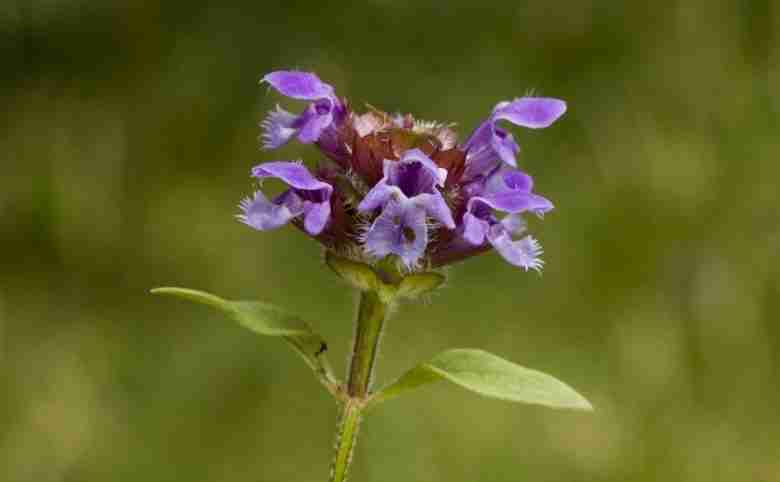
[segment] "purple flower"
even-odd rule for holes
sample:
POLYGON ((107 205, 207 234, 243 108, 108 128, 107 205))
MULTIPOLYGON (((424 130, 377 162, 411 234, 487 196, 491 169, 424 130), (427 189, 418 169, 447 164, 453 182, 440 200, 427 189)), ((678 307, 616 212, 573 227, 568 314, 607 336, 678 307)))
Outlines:
POLYGON ((535 129, 548 127, 566 111, 566 103, 560 100, 551 98, 523 97, 510 102, 500 102, 493 110, 491 116, 480 125, 474 132, 463 147, 466 151, 466 170, 463 178, 468 180, 487 175, 503 162, 516 168, 516 156, 520 148, 510 133, 497 125, 499 121, 506 120, 516 125, 535 129))
POLYGON ((315 74, 311 73, 292 71, 275 71, 263 77, 262 82, 266 82, 283 95, 295 99, 312 101, 300 115, 295 115, 277 106, 261 124, 264 129, 262 137, 264 149, 270 149, 280 147, 296 136, 301 143, 308 144, 317 142, 325 131, 344 118, 345 107, 335 95, 333 87, 321 81, 315 74))
POLYGON ((331 85, 324 83, 313 72, 279 71, 266 75, 262 80, 287 97, 309 102, 301 114, 293 114, 278 107, 263 121, 264 148, 276 148, 295 138, 305 144, 314 144, 322 155, 314 175, 297 162, 268 162, 252 170, 256 178, 277 177, 290 186, 288 190, 270 201, 259 191, 241 203, 241 221, 259 230, 272 229, 291 221, 330 250, 359 262, 376 263, 390 255, 398 258, 399 267, 409 271, 442 266, 494 249, 512 265, 540 271, 542 250, 537 240, 526 234, 525 214, 542 215, 554 207, 549 200, 533 192, 533 179, 516 168, 519 145, 500 122, 536 129, 548 127, 567 111, 565 102, 554 98, 526 97, 499 103, 464 143, 459 144, 452 124, 419 120, 408 114, 390 114, 369 106, 367 112, 354 112, 347 101, 337 98, 331 85))
POLYGON ((321 233, 327 224, 331 214, 330 200, 333 189, 331 185, 316 179, 301 163, 279 161, 263 163, 252 170, 252 176, 261 180, 270 177, 280 179, 291 187, 270 202, 261 191, 256 191, 253 196, 242 201, 240 206, 243 213, 238 217, 242 222, 258 230, 268 230, 278 228, 292 219, 302 215, 304 219, 303 226, 308 233, 315 236, 321 233))
POLYGON ((384 176, 365 196, 358 206, 358 211, 367 214, 381 207, 383 212, 376 219, 363 236, 366 251, 371 255, 378 257, 394 254, 399 256, 407 267, 414 266, 423 254, 428 244, 428 216, 449 229, 455 229, 455 223, 447 203, 436 187, 443 187, 448 170, 440 168, 419 149, 412 149, 405 152, 399 161, 385 159, 384 164, 384 176))
POLYGON ((482 245, 486 240, 511 264, 525 268, 539 270, 543 264, 539 257, 543 251, 532 237, 528 236, 518 241, 513 241, 512 235, 521 235, 525 230, 526 225, 520 214, 526 212, 530 212, 540 216, 553 208, 552 202, 543 197, 532 193, 533 181, 531 177, 514 168, 504 167, 495 172, 481 184, 471 186, 472 195, 468 201, 462 224, 462 237, 470 244, 476 246, 482 245), (509 214, 500 222, 494 214, 494 210, 509 214))

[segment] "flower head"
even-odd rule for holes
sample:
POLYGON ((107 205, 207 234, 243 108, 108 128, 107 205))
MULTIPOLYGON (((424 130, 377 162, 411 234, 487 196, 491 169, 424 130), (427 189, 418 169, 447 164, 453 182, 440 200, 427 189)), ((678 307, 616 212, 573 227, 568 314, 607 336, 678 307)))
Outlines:
POLYGON ((265 149, 277 148, 295 138, 305 144, 315 144, 324 155, 313 174, 300 163, 280 161, 263 163, 253 169, 253 176, 260 180, 272 176, 286 183, 290 189, 270 201, 259 191, 241 204, 241 221, 258 230, 274 229, 290 221, 333 251, 370 264, 393 255, 405 270, 441 266, 494 248, 507 262, 525 269, 540 270, 542 249, 537 241, 526 233, 525 213, 540 216, 553 208, 551 201, 534 193, 532 177, 516 168, 519 146, 510 132, 497 124, 501 121, 533 129, 548 127, 566 111, 566 103, 553 98, 525 97, 498 104, 462 145, 449 124, 416 120, 412 115, 391 115, 371 107, 359 114, 336 96, 333 88, 311 73, 278 70, 267 75, 262 79, 284 96, 310 102, 297 116, 278 107, 262 122, 265 149))

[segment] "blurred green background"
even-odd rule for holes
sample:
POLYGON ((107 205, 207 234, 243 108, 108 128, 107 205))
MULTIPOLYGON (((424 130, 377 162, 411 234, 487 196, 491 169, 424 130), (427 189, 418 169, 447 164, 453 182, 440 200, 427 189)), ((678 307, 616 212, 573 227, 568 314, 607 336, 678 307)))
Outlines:
POLYGON ((262 160, 317 157, 314 149, 291 146, 268 153, 257 150, 258 123, 280 98, 256 82, 269 70, 292 67, 316 71, 358 106, 364 102, 437 120, 457 121, 463 137, 500 101, 531 91, 568 100, 570 113, 547 131, 514 130, 524 149, 521 162, 558 209, 532 227, 547 252, 544 276, 522 273, 491 253, 451 268, 449 285, 426 304, 402 306, 388 325, 377 377, 380 383, 448 347, 478 347, 560 377, 592 400, 598 412, 583 415, 486 400, 442 383, 386 405, 365 420, 351 481, 780 481, 780 226, 778 184, 780 173, 780 5, 769 0, 624 2, 455 2, 396 1, 346 2, 18 0, 0 2, 0 96, 0 480, 14 482, 84 481, 324 481, 330 461, 338 409, 300 361, 280 341, 254 336, 204 308, 146 293, 153 286, 178 284, 238 298, 259 298, 295 309, 329 339, 331 358, 342 372, 350 339, 354 295, 323 266, 319 247, 292 228, 257 233, 234 221, 238 201, 252 190, 249 168, 262 160))

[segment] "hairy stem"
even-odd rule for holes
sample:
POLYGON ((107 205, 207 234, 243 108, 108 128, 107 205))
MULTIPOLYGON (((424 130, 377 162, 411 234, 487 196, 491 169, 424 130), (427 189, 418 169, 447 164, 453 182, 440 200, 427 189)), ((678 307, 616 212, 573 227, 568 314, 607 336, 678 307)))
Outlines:
POLYGON ((359 428, 361 417, 362 407, 351 400, 345 403, 338 428, 336 444, 336 453, 331 471, 331 482, 342 482, 346 480, 348 470, 351 463, 352 456, 359 428))
POLYGON ((339 424, 336 445, 336 453, 332 468, 330 482, 345 482, 354 447, 365 402, 368 397, 380 339, 382 330, 387 314, 388 306, 375 291, 362 291, 356 324, 352 354, 346 387, 347 397, 339 424))

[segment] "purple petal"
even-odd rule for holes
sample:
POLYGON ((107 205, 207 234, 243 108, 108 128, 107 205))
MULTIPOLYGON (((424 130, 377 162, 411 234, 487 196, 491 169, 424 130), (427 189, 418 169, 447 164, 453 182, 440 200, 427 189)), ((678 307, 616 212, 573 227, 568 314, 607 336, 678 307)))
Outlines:
POLYGON ((304 202, 304 227, 307 232, 312 235, 315 236, 321 233, 327 224, 331 213, 331 206, 329 201, 320 203, 308 202, 304 202))
POLYGON ((518 213, 530 211, 540 215, 554 208, 550 201, 543 197, 532 193, 533 179, 526 174, 516 169, 505 167, 490 176, 485 183, 483 191, 469 200, 468 208, 471 213, 475 203, 480 202, 487 204, 492 208, 509 213, 518 213))
POLYGON ((511 191, 518 192, 530 193, 533 188, 533 180, 531 176, 519 170, 507 167, 497 171, 486 180, 484 193, 493 194, 498 194, 511 191))
MULTIPOLYGON (((399 162, 402 164, 408 164, 417 163, 421 164, 423 169, 434 179, 435 184, 443 188, 447 175, 448 171, 440 167, 420 150, 415 148, 404 152, 399 162)), ((385 173, 387 176, 387 162, 385 165, 385 173)))
POLYGON ((504 119, 516 125, 531 128, 543 128, 548 126, 560 117, 566 110, 566 103, 560 100, 551 98, 523 97, 510 102, 500 102, 493 110, 490 117, 479 125, 466 142, 462 148, 467 152, 465 179, 475 179, 480 176, 487 176, 499 160, 512 166, 516 166, 516 156, 519 151, 519 146, 515 141, 512 135, 496 124, 504 119))
POLYGON ((302 143, 307 144, 313 143, 318 140, 325 129, 333 123, 333 116, 329 109, 322 113, 318 112, 316 104, 311 104, 304 112, 301 117, 301 125, 298 138, 302 143))
POLYGON ((334 96, 334 90, 332 86, 321 81, 316 74, 297 71, 275 71, 264 76, 262 81, 268 83, 281 94, 295 99, 306 100, 315 100, 334 96))
MULTIPOLYGON (((292 188, 271 202, 267 201, 259 192, 254 196, 261 201, 255 209, 256 215, 255 224, 260 225, 277 227, 295 217, 304 214, 304 227, 309 234, 316 235, 322 232, 328 221, 331 213, 330 198, 333 190, 332 186, 315 178, 301 163, 285 161, 266 162, 252 169, 252 175, 260 180, 270 177, 278 178, 292 188)), ((246 212, 244 218, 250 219, 246 212)))
POLYGON ((416 195, 413 202, 422 208, 423 208, 428 216, 438 221, 449 229, 455 229, 456 226, 449 207, 443 197, 438 191, 432 194, 425 193, 416 195))
POLYGON ((512 169, 506 169, 500 174, 505 186, 509 189, 529 192, 533 189, 533 180, 531 176, 518 170, 512 169))
POLYGON ((550 201, 543 197, 535 194, 517 191, 502 192, 504 193, 489 194, 469 199, 468 208, 471 211, 477 202, 482 202, 497 210, 509 213, 520 213, 529 211, 539 215, 543 214, 553 209, 553 205, 550 201))
POLYGON ((366 213, 374 210, 382 206, 390 200, 394 196, 401 197, 401 196, 405 197, 398 187, 388 185, 386 179, 383 178, 370 190, 359 204, 357 209, 362 213, 366 213))
POLYGON ((256 191, 252 198, 248 198, 243 200, 240 205, 242 212, 238 217, 240 221, 258 230, 268 230, 277 228, 285 224, 291 219, 299 215, 303 212, 303 204, 292 191, 287 191, 274 202, 269 201, 260 191, 256 191))
POLYGON ((501 221, 501 223, 508 232, 513 235, 518 236, 522 234, 526 231, 527 227, 527 223, 520 214, 516 213, 512 213, 504 217, 501 221))
POLYGON ((294 125, 299 117, 277 106, 275 111, 270 111, 261 124, 263 131, 262 137, 264 149, 273 149, 285 144, 294 136, 298 130, 294 125))
POLYGON ((365 250, 369 255, 381 258, 390 254, 398 255, 403 261, 407 268, 413 268, 423 254, 427 245, 428 237, 425 212, 412 204, 401 205, 400 203, 391 202, 386 204, 382 213, 375 221, 363 237, 365 250))
POLYGON ((463 148, 467 151, 466 160, 466 170, 464 174, 464 179, 473 179, 488 176, 502 162, 516 167, 516 156, 520 148, 511 133, 496 125, 497 120, 494 113, 490 118, 483 122, 472 135, 463 148))
POLYGON ((517 241, 513 241, 510 235, 502 225, 499 224, 492 226, 488 234, 488 239, 501 256, 511 264, 524 268, 526 270, 533 269, 539 272, 544 264, 540 257, 544 251, 536 240, 532 236, 527 236, 517 241))
POLYGON ((329 114, 324 115, 319 115, 308 118, 301 128, 301 132, 298 135, 298 140, 305 144, 310 144, 318 141, 322 133, 333 121, 333 116, 329 114))
POLYGON ((270 177, 278 178, 293 188, 312 191, 317 190, 322 190, 328 199, 333 188, 328 184, 315 178, 300 162, 280 161, 271 161, 259 165, 253 168, 252 175, 259 179, 270 177))
POLYGON ((465 240, 472 245, 478 246, 483 244, 486 236, 489 229, 489 225, 488 221, 481 219, 474 215, 468 212, 463 215, 463 231, 462 235, 465 240))
POLYGON ((465 170, 462 178, 468 181, 475 180, 482 177, 489 176, 489 174, 502 164, 495 151, 489 146, 478 150, 474 150, 468 151, 466 158, 465 170))
POLYGON ((453 230, 455 226, 450 210, 436 186, 443 186, 447 174, 446 170, 438 167, 434 162, 418 149, 413 149, 405 152, 399 161, 386 159, 383 166, 384 176, 367 194, 358 206, 358 210, 365 213, 381 207, 393 199, 400 203, 405 204, 410 201, 424 210, 430 216, 453 230))
POLYGON ((464 145, 465 150, 470 151, 473 149, 479 150, 480 147, 486 146, 490 145, 494 135, 494 123, 492 114, 487 120, 483 121, 471 135, 464 145))
POLYGON ((437 193, 436 186, 443 186, 447 175, 447 170, 438 167, 434 162, 418 149, 413 149, 405 152, 399 161, 385 160, 383 166, 384 175, 383 179, 391 186, 397 186, 407 199, 422 193, 437 193))
POLYGON ((494 110, 494 118, 497 120, 501 119, 509 121, 516 125, 531 128, 546 128, 565 113, 567 107, 565 102, 559 99, 538 97, 522 97, 509 102, 505 102, 498 104, 494 110))
POLYGON ((516 156, 520 149, 512 134, 496 126, 496 133, 492 141, 492 147, 498 157, 504 162, 514 167, 517 165, 516 156))

